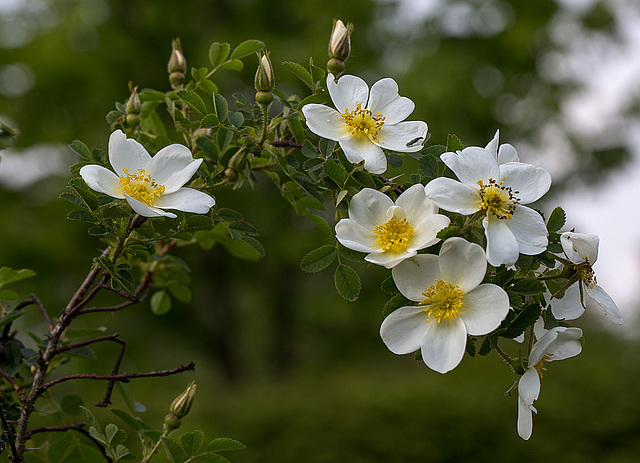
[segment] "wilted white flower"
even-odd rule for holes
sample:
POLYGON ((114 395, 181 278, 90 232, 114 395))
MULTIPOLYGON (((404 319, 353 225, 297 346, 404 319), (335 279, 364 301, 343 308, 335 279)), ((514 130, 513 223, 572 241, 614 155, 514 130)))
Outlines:
POLYGON ((134 139, 127 139, 125 134, 120 130, 116 130, 110 136, 108 153, 110 162, 115 172, 98 165, 86 165, 80 169, 80 174, 90 188, 115 198, 125 199, 135 212, 145 217, 157 217, 162 216, 173 218, 178 216, 163 209, 171 209, 202 214, 207 213, 215 203, 214 199, 203 192, 182 186, 195 174, 203 159, 194 159, 189 149, 182 145, 174 144, 164 147, 152 158, 144 147, 134 139))
POLYGON ((505 291, 498 286, 490 283, 481 284, 486 272, 487 261, 482 247, 455 236, 444 242, 439 255, 421 254, 403 261, 392 270, 393 279, 398 289, 407 298, 420 304, 402 307, 391 313, 382 323, 380 333, 384 343, 395 354, 408 354, 420 349, 424 363, 433 370, 444 373, 456 367, 462 359, 467 342, 467 335, 477 336, 487 334, 498 327, 509 311, 509 300, 505 291))
POLYGON ((436 235, 441 229, 449 225, 449 218, 437 213, 437 208, 426 196, 422 185, 417 184, 409 188, 398 197, 395 203, 386 195, 374 189, 366 188, 354 195, 349 205, 349 217, 339 221, 335 227, 337 239, 346 247, 361 252, 369 253, 364 259, 370 262, 392 268, 403 260, 416 255, 418 250, 428 247, 439 241, 436 235))
POLYGON ((353 163, 364 161, 364 168, 372 173, 380 174, 386 171, 387 162, 382 148, 402 152, 412 152, 419 151, 427 134, 427 124, 422 121, 403 121, 413 112, 415 105, 409 98, 399 96, 397 83, 391 77, 380 80, 373 85, 370 92, 368 86, 361 78, 351 75, 343 75, 336 83, 333 74, 327 75, 327 87, 336 109, 321 104, 307 104, 302 109, 307 125, 311 131, 322 137, 339 142, 348 160, 353 163))

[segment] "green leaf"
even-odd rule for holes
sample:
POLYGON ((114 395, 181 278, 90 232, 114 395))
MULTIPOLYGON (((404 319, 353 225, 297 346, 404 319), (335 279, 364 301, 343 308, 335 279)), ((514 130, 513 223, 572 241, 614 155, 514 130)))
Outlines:
POLYGON ((546 290, 545 286, 541 281, 532 279, 524 279, 526 280, 521 280, 515 283, 510 289, 515 292, 519 294, 526 295, 532 295, 543 294, 546 290))
POLYGON ((390 275, 381 283, 381 287, 382 291, 389 295, 395 295, 399 293, 399 292, 391 275, 390 275))
POLYGON ((241 238, 245 242, 258 253, 260 257, 264 257, 265 255, 265 250, 261 242, 254 238, 246 235, 241 238))
POLYGON ((260 252, 254 247, 250 245, 245 239, 233 240, 229 239, 221 241, 221 243, 230 254, 235 257, 242 260, 250 261, 254 262, 259 260, 262 256, 260 252))
POLYGON ((225 69, 227 69, 239 72, 243 70, 244 66, 243 62, 239 60, 235 59, 226 62, 221 65, 220 68, 225 69))
POLYGON ((161 315, 165 314, 169 312, 171 308, 171 298, 167 292, 162 290, 153 294, 150 300, 151 311, 155 315, 161 315))
POLYGON ((311 273, 319 272, 329 266, 336 259, 336 246, 324 245, 310 252, 303 257, 301 265, 301 268, 304 272, 311 273))
POLYGON ((319 210, 325 210, 324 204, 318 200, 309 196, 305 196, 296 201, 296 208, 301 209, 307 209, 311 208, 319 210))
POLYGON ((74 416, 78 415, 82 412, 81 407, 83 403, 82 399, 76 395, 68 395, 61 400, 60 405, 62 412, 68 415, 74 416))
MULTIPOLYGON (((202 120, 200 124, 201 129, 202 128, 210 128, 218 126, 220 123, 219 119, 217 115, 213 113, 210 114, 207 114, 202 120)), ((203 138, 202 137, 197 140, 202 140, 203 138)))
POLYGON ((420 151, 425 155, 432 155, 437 157, 444 153, 446 151, 447 151, 445 146, 443 145, 432 145, 420 151))
POLYGON ((542 309, 539 304, 531 304, 523 309, 515 318, 501 335, 507 338, 515 338, 524 332, 529 326, 533 325, 540 316, 542 309))
POLYGON ((180 443, 186 457, 190 457, 196 454, 201 447, 203 442, 203 432, 199 430, 195 430, 195 431, 188 433, 183 434, 180 439, 180 443))
POLYGON ((447 152, 455 152, 459 150, 462 150, 464 147, 460 139, 454 134, 449 134, 447 138, 446 149, 447 152))
POLYGON ((121 444, 125 441, 127 436, 125 432, 121 430, 113 423, 108 423, 105 428, 105 435, 108 447, 115 447, 121 444))
POLYGON ((0 301, 16 301, 18 298, 18 293, 12 290, 0 290, 0 301))
POLYGON ((73 151, 77 153, 80 157, 88 161, 92 161, 91 152, 87 145, 79 140, 74 140, 69 146, 73 151))
POLYGON ((385 304, 383 308, 383 316, 386 316, 398 309, 405 306, 412 305, 412 301, 408 300, 404 295, 398 293, 392 296, 385 304))
POLYGON ((334 274, 334 280, 337 291, 342 297, 350 301, 355 301, 358 297, 361 287, 360 279, 355 271, 350 267, 345 264, 339 264, 334 274))
POLYGON ((229 111, 227 115, 228 120, 234 127, 239 128, 243 125, 244 121, 244 116, 241 112, 237 111, 229 111))
POLYGON ((216 438, 209 443, 206 448, 206 452, 219 452, 241 450, 246 447, 242 443, 236 440, 228 438, 216 438))
POLYGON ((441 240, 444 241, 449 238, 452 237, 460 236, 462 231, 461 227, 455 226, 456 225, 451 225, 444 228, 438 232, 436 236, 441 240))
POLYGON ((289 70, 295 75, 313 91, 313 81, 311 75, 308 70, 299 64, 294 62, 288 61, 283 62, 283 66, 289 70))
POLYGON ((196 462, 213 463, 229 463, 229 460, 222 456, 218 454, 214 453, 203 453, 194 457, 196 462))
POLYGON ((166 437, 163 441, 163 445, 168 459, 171 463, 181 463, 184 459, 184 454, 180 445, 177 441, 170 437, 166 437))
POLYGON ((342 245, 339 245, 339 252, 341 256, 349 260, 356 262, 363 262, 365 257, 368 254, 360 252, 347 248, 342 245))
POLYGON ((330 160, 324 163, 323 168, 327 174, 338 186, 343 187, 348 175, 346 169, 340 164, 334 161, 330 160))
POLYGON ((356 171, 352 176, 362 186, 374 189, 377 187, 370 173, 361 171, 356 171))
POLYGON ((192 90, 179 90, 176 94, 179 98, 185 102, 190 106, 199 112, 204 115, 207 114, 207 111, 205 103, 199 95, 192 90))
POLYGON ((228 109, 228 103, 224 96, 217 93, 213 95, 213 99, 214 111, 218 117, 219 121, 223 122, 227 119, 228 109))
POLYGON ((35 276, 36 274, 32 269, 26 269, 14 270, 9 267, 0 267, 0 286, 2 286, 19 281, 35 276))
POLYGON ((78 441, 75 436, 70 433, 64 433, 58 438, 54 438, 50 443, 47 452, 47 457, 50 462, 64 462, 67 458, 74 450, 78 446, 78 441))
POLYGON ((432 155, 428 154, 421 157, 418 162, 418 167, 421 173, 426 176, 430 177, 434 177, 434 178, 438 176, 438 171, 439 167, 437 158, 432 155))
POLYGON ((91 214, 83 210, 72 210, 67 215, 67 219, 77 221, 81 221, 91 223, 96 223, 96 218, 91 214))
POLYGON ((110 409, 111 412, 117 416, 128 425, 138 431, 142 429, 141 421, 137 419, 133 416, 122 410, 118 409, 110 409))
POLYGON ((224 62, 229 54, 230 48, 230 44, 227 43, 213 42, 209 49, 209 58, 212 65, 217 67, 224 62))
POLYGON ((318 216, 313 214, 304 214, 307 218, 313 222, 325 235, 329 236, 333 236, 333 231, 324 218, 318 216))
POLYGON ((233 51, 231 55, 231 59, 236 59, 244 57, 254 53, 264 48, 265 48, 265 43, 259 40, 250 39, 243 42, 236 47, 233 51))
POLYGON ((302 144, 305 140, 305 131, 300 120, 294 117, 291 117, 286 120, 290 131, 293 134, 297 144, 302 144))
POLYGON ((552 212, 548 219, 547 226, 547 230, 550 232, 556 232, 560 230, 565 224, 566 220, 566 214, 564 210, 560 207, 556 207, 552 212))
POLYGON ((244 216, 239 212, 229 208, 218 208, 216 220, 225 221, 229 221, 229 222, 237 220, 243 220, 244 216))
POLYGON ((299 103, 298 108, 301 108, 308 104, 323 104, 329 102, 330 98, 328 92, 324 91, 310 95, 305 98, 299 103))

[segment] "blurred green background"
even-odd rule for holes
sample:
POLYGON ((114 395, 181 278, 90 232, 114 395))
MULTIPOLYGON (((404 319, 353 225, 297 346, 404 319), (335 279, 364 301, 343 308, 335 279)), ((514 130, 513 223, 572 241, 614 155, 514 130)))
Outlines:
MULTIPOLYGON (((398 81, 401 93, 417 103, 412 119, 426 120, 434 143, 444 143, 449 132, 456 133, 466 145, 484 145, 500 127, 502 140, 515 144, 524 160, 546 166, 554 176, 554 187, 541 209, 549 211, 567 187, 605 181, 633 161, 624 122, 637 119, 639 106, 633 100, 592 133, 566 119, 563 105, 585 84, 570 73, 576 41, 601 39, 610 44, 623 43, 622 24, 626 9, 638 12, 634 2, 613 1, 423 0, 336 1, 318 0, 207 0, 136 2, 121 0, 1 0, 0 5, 0 120, 21 131, 12 150, 0 152, 0 265, 34 268, 39 278, 20 284, 24 295, 34 291, 53 315, 80 283, 100 246, 81 223, 64 220, 71 207, 57 197, 68 179, 67 166, 76 161, 65 145, 78 138, 90 146, 106 147, 109 131, 104 115, 128 95, 128 81, 143 88, 169 89, 166 68, 172 38, 180 36, 189 67, 207 66, 207 49, 214 40, 236 45, 249 37, 264 40, 272 54, 278 88, 287 93, 305 91, 279 62, 288 61, 324 63, 333 17, 356 23, 347 70, 371 83, 389 75, 398 81)), ((631 316, 624 331, 610 327, 599 314, 585 316, 576 323, 585 330, 586 342, 580 356, 551 365, 545 374, 532 439, 525 443, 516 435, 516 397, 503 397, 516 378, 496 356, 465 358, 459 367, 443 377, 410 358, 393 356, 377 336, 386 295, 379 289, 387 270, 358 264, 363 284, 360 300, 348 304, 335 293, 331 271, 313 275, 301 273, 298 263, 307 252, 332 241, 306 219, 294 215, 266 180, 253 187, 218 192, 216 204, 241 211, 260 231, 267 256, 259 263, 237 261, 218 246, 206 254, 194 248, 177 251, 192 267, 193 304, 177 304, 167 316, 153 317, 145 303, 114 315, 94 315, 85 322, 120 333, 129 344, 123 365, 126 372, 168 368, 195 360, 196 374, 153 380, 142 379, 126 386, 131 396, 147 406, 146 421, 160 424, 170 402, 192 378, 198 381, 197 405, 181 430, 204 429, 207 438, 225 436, 241 440, 248 448, 229 457, 235 462, 505 461, 636 461, 640 453, 639 346, 631 316)), ((242 73, 220 73, 216 82, 225 96, 240 91, 250 97, 255 63, 249 58, 242 73)), ((88 405, 101 401, 102 387, 76 382, 65 393, 81 393, 88 405)), ((111 366, 85 360, 80 366, 87 372, 108 373, 111 366)), ((23 326, 42 333, 34 313, 23 326)), ((115 346, 101 346, 98 355, 115 356, 115 346)))

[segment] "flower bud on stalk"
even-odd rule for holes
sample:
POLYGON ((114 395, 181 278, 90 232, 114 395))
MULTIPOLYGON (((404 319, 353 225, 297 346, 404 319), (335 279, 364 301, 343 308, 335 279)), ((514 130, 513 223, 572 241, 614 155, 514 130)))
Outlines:
POLYGON ((173 430, 178 428, 181 424, 181 419, 188 414, 193 404, 197 388, 195 383, 191 382, 185 391, 182 392, 179 396, 174 399, 169 408, 169 413, 165 416, 164 423, 167 428, 173 430))
POLYGON ((272 65, 269 58, 269 53, 262 51, 264 52, 258 52, 259 63, 254 81, 254 86, 257 91, 255 98, 257 103, 264 107, 269 105, 273 100, 273 96, 271 92, 275 85, 275 79, 272 65))
POLYGON ((353 27, 353 23, 347 23, 346 27, 341 20, 334 19, 333 27, 330 38, 328 49, 328 54, 330 58, 327 64, 327 70, 337 78, 344 72, 345 68, 344 60, 345 61, 349 58, 351 46, 350 41, 350 37, 353 27))
POLYGON ((186 69, 186 60, 182 51, 181 46, 180 39, 178 38, 172 40, 172 52, 168 64, 169 80, 173 89, 176 90, 182 88, 184 82, 186 69))
POLYGON ((130 97, 126 105, 126 119, 127 125, 131 127, 135 127, 139 125, 140 121, 140 114, 142 105, 140 98, 137 91, 137 86, 132 89, 130 97))
POLYGON ((244 170, 247 160, 247 152, 241 149, 232 156, 228 163, 228 167, 225 171, 225 175, 230 182, 236 181, 240 177, 240 173, 244 170))

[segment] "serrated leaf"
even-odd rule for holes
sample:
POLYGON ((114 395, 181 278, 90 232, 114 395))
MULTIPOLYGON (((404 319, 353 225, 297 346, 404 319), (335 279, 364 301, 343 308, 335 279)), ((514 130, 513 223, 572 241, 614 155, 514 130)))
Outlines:
POLYGON ((446 152, 446 147, 443 145, 432 145, 427 147, 421 151, 424 155, 432 155, 438 157, 445 152, 446 152))
POLYGON ((226 60, 229 54, 230 50, 230 43, 213 42, 209 49, 209 58, 212 65, 217 67, 226 60))
POLYGON ((381 287, 382 291, 389 295, 395 295, 399 293, 399 292, 391 275, 390 275, 381 283, 381 287))
POLYGON ((238 441, 233 439, 227 438, 216 438, 209 443, 206 448, 206 452, 220 452, 241 450, 245 448, 245 445, 238 441))
POLYGON ((294 117, 289 117, 291 118, 287 118, 287 124, 297 143, 298 144, 302 144, 305 140, 305 131, 300 120, 294 117))
POLYGON ((541 281, 532 279, 526 279, 516 282, 510 289, 510 290, 519 294, 526 295, 534 295, 543 294, 546 290, 545 286, 541 281))
POLYGON ((327 174, 338 186, 342 187, 346 181, 348 175, 346 169, 340 164, 334 161, 330 160, 324 163, 323 168, 327 174))
POLYGON ((208 463, 229 463, 229 460, 222 456, 218 454, 214 453, 204 453, 194 457, 195 461, 199 462, 208 463))
POLYGON ((305 196, 301 198, 296 202, 296 207, 302 209, 306 209, 311 208, 319 210, 325 210, 324 204, 318 200, 309 196, 305 196))
POLYGON ((549 217, 547 224, 547 230, 550 232, 556 232, 560 230, 565 224, 566 220, 566 212, 559 206, 554 209, 549 217))
POLYGON ((304 272, 313 273, 321 271, 333 263, 337 255, 335 246, 325 245, 310 252, 302 258, 301 268, 304 272))
POLYGON ((25 269, 15 270, 9 267, 0 267, 0 285, 2 286, 19 281, 35 276, 36 274, 33 270, 29 269, 25 269))
POLYGON ((243 125, 244 121, 244 116, 241 112, 237 111, 229 111, 227 115, 228 120, 234 127, 239 128, 243 125))
POLYGON ((330 98, 328 92, 323 91, 310 95, 305 98, 299 103, 298 108, 301 108, 308 104, 323 104, 329 102, 330 98))
POLYGON ((460 139, 454 134, 448 134, 446 146, 446 151, 449 152, 455 152, 459 150, 462 150, 464 147, 460 139))
POLYGON ((239 60, 235 59, 226 62, 221 65, 220 68, 227 69, 239 72, 243 70, 244 66, 243 62, 239 60))
POLYGON ((333 232, 331 228, 325 219, 316 215, 312 214, 303 214, 316 225, 317 225, 324 234, 328 236, 333 236, 333 232))
POLYGON ((361 171, 356 171, 352 176, 362 186, 374 189, 377 187, 370 173, 361 171))
POLYGON ((92 161, 91 152, 87 145, 79 140, 75 140, 69 144, 69 148, 70 148, 82 158, 88 161, 92 161))
POLYGON ((163 291, 158 291, 153 294, 150 300, 150 304, 151 310, 154 315, 161 315, 165 314, 170 311, 171 307, 171 298, 166 291, 162 290, 163 291))
POLYGON ((214 111, 218 117, 219 122, 223 122, 227 119, 228 109, 228 103, 225 97, 217 93, 213 95, 214 111))
POLYGON ((355 301, 359 296, 361 285, 360 279, 356 272, 350 267, 345 264, 339 264, 334 274, 334 280, 337 291, 342 297, 350 301, 355 301))
POLYGON ((299 64, 294 62, 288 61, 283 62, 283 66, 289 70, 295 75, 313 91, 313 81, 311 75, 308 70, 299 64))
POLYGON ((419 159, 418 163, 418 167, 421 173, 426 176, 431 177, 437 177, 439 168, 437 159, 434 155, 426 154, 419 159))
POLYGON ((170 437, 163 438, 163 446, 168 460, 172 463, 181 463, 184 459, 184 454, 182 449, 179 443, 174 439, 170 437))
POLYGON ((265 251, 264 247, 261 242, 254 238, 250 236, 249 236, 244 235, 241 239, 245 242, 258 253, 260 257, 264 257, 265 255, 265 251))
MULTIPOLYGON (((202 120, 200 124, 201 129, 202 128, 210 128, 218 126, 220 124, 220 120, 216 114, 210 113, 212 114, 207 114, 202 120)), ((199 138, 198 140, 199 140, 203 138, 199 138)))
POLYGON ((141 421, 137 419, 133 416, 122 410, 118 409, 110 409, 111 412, 117 416, 128 425, 133 428, 139 431, 142 429, 141 421))
POLYGON ((266 46, 264 42, 254 39, 250 39, 243 42, 236 47, 233 51, 231 55, 231 59, 236 59, 244 57, 254 53, 262 49, 266 46))
POLYGON ((531 304, 523 309, 508 326, 508 327, 501 335, 507 338, 515 338, 524 332, 527 328, 535 323, 540 316, 542 309, 539 304, 531 304))
POLYGON ((482 344, 478 352, 478 354, 482 356, 486 356, 496 345, 496 338, 493 336, 486 336, 484 339, 482 344))
POLYGON ((436 236, 441 240, 444 241, 449 238, 452 237, 460 236, 462 231, 461 227, 455 226, 456 225, 451 225, 442 229, 438 232, 436 236))
POLYGON ((472 357, 474 357, 476 353, 475 339, 473 337, 469 336, 468 335, 465 349, 466 353, 472 357))
POLYGON ((95 223, 96 221, 95 217, 90 213, 86 211, 82 210, 72 210, 67 215, 67 219, 77 221, 81 221, 91 223, 95 223))
POLYGON ((180 443, 185 456, 190 457, 196 454, 202 445, 204 436, 202 431, 196 429, 195 431, 188 433, 183 434, 180 439, 180 443))
POLYGON ((394 311, 402 307, 407 306, 413 303, 403 295, 398 293, 392 296, 385 304, 383 308, 383 316, 387 316, 394 311))
POLYGON ((196 110, 203 115, 207 114, 207 111, 205 103, 199 95, 192 90, 179 90, 176 94, 179 98, 185 102, 191 107, 196 110))

